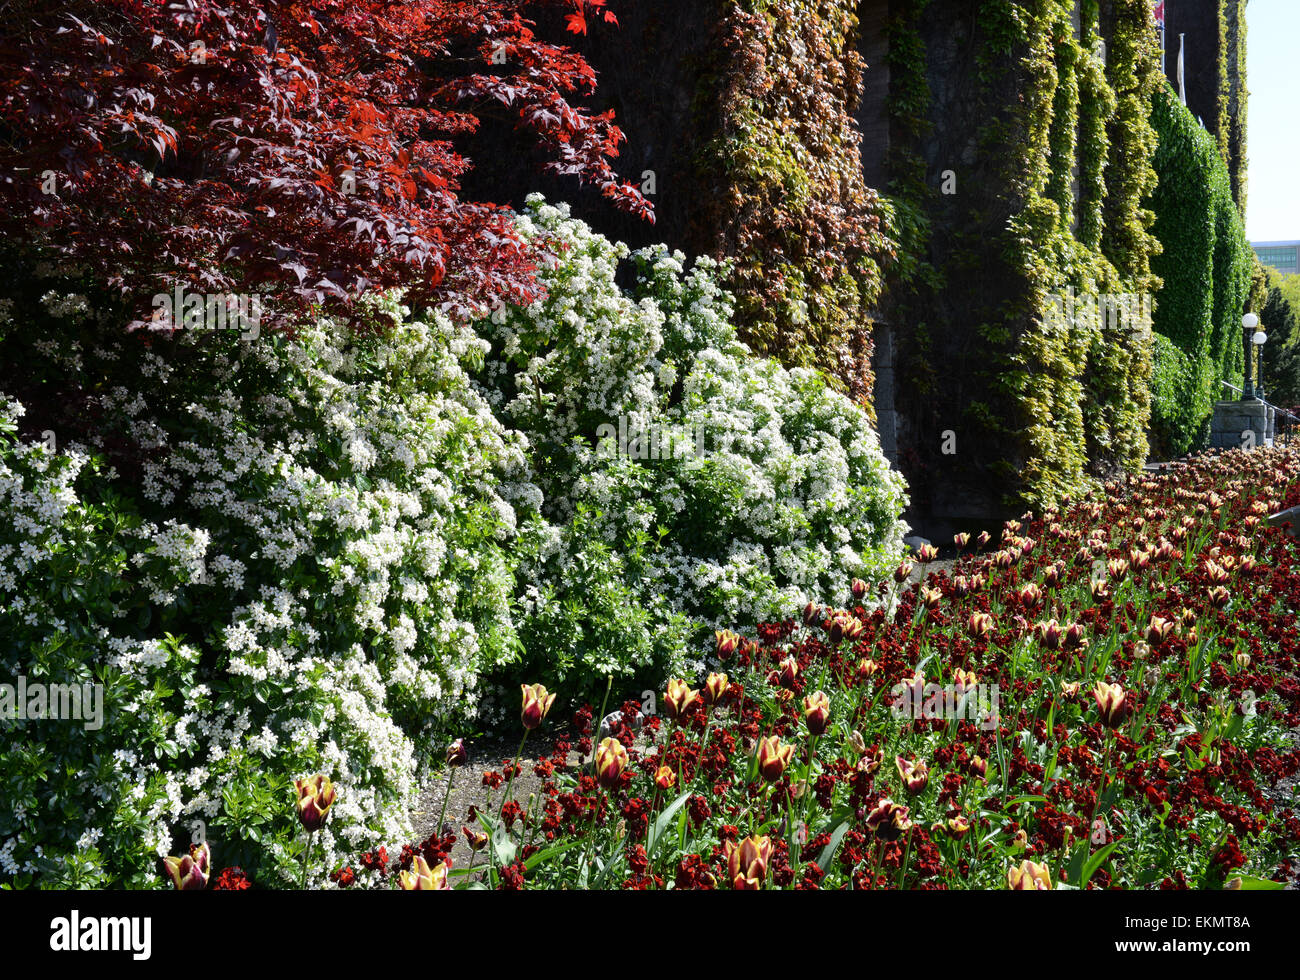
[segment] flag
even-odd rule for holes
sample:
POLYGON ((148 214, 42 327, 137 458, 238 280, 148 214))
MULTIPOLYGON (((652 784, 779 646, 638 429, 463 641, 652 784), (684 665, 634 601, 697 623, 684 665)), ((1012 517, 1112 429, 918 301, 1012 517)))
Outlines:
POLYGON ((1165 38, 1166 34, 1165 19, 1166 16, 1165 7, 1166 0, 1157 0, 1153 8, 1154 21, 1159 35, 1161 55, 1161 71, 1165 72, 1165 57, 1166 45, 1165 38))
POLYGON ((1184 42, 1185 34, 1179 33, 1180 43, 1177 64, 1177 76, 1180 100, 1185 107, 1187 103, 1185 88, 1184 65, 1184 42))

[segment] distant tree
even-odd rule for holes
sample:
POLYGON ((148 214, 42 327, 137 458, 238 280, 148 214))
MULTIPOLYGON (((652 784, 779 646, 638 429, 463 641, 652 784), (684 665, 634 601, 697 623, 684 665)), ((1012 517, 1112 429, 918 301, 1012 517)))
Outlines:
POLYGON ((1268 269, 1266 273, 1268 287, 1267 298, 1258 315, 1268 338, 1261 351, 1261 378, 1267 399, 1274 404, 1286 406, 1300 405, 1300 288, 1300 276, 1282 277, 1268 269), (1286 283, 1284 279, 1294 279, 1295 283, 1286 283))
POLYGON ((346 309, 365 291, 406 284, 410 301, 464 313, 504 299, 524 302, 535 296, 534 259, 501 205, 461 199, 459 179, 473 164, 456 150, 456 138, 477 130, 485 110, 504 115, 547 151, 550 170, 596 184, 615 205, 652 219, 650 207, 635 187, 620 180, 611 166, 623 138, 610 113, 592 114, 570 101, 592 91, 596 75, 580 54, 537 37, 527 13, 545 7, 566 8, 569 31, 585 34, 593 18, 616 24, 603 0, 372 0, 262 0, 258 2, 79 0, 54 4, 17 0, 6 4, 0 31, 0 232, 42 256, 70 260, 116 292, 128 307, 148 316, 150 295, 181 285, 196 292, 259 292, 272 298, 269 324, 309 305, 346 309))

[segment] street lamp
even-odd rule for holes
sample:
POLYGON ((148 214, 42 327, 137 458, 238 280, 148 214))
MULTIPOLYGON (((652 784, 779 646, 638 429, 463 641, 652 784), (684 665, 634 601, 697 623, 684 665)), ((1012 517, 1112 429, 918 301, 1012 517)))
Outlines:
POLYGON ((1256 352, 1256 383, 1255 388, 1258 400, 1264 400, 1265 394, 1262 383, 1262 346, 1267 340, 1267 334, 1262 330, 1256 330, 1250 338, 1256 352))
POLYGON ((1255 400, 1255 390, 1252 381, 1252 363, 1253 345, 1261 344, 1263 340, 1255 341, 1256 336, 1266 339, 1262 331, 1257 330, 1259 324, 1258 315, 1249 312, 1244 314, 1241 321, 1245 334, 1245 371, 1241 401, 1255 400))

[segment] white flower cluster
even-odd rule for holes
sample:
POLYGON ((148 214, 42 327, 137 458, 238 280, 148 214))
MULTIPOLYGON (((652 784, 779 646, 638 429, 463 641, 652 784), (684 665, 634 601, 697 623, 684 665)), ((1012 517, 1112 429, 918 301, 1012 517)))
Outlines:
MULTIPOLYGON (((525 238, 555 243, 556 260, 541 273, 547 295, 526 308, 501 307, 479 328, 494 341, 483 379, 485 394, 535 446, 529 484, 540 486, 548 529, 536 530, 536 558, 520 568, 534 583, 525 598, 533 617, 561 616, 564 605, 592 594, 595 561, 635 570, 636 594, 628 598, 648 614, 626 625, 624 641, 590 650, 587 667, 596 678, 611 668, 608 646, 627 651, 615 674, 638 668, 650 657, 668 658, 658 666, 669 670, 700 649, 698 637, 717 626, 745 628, 762 621, 792 617, 807 601, 846 602, 853 577, 883 578, 902 554, 904 482, 888 465, 866 413, 809 370, 787 370, 772 360, 754 358, 734 334, 731 299, 716 283, 717 264, 701 258, 686 272, 684 256, 661 247, 633 253, 570 218, 567 205, 550 206, 534 195, 519 223, 525 238), (598 436, 602 427, 699 433, 701 451, 650 461, 618 454, 598 436), (652 638, 670 615, 684 615, 696 623, 690 649, 667 654, 652 638), (640 272, 635 287, 625 292, 614 280, 620 263, 631 260, 640 272)), ((548 656, 559 636, 583 637, 583 629, 553 630, 548 656)))
MULTIPOLYGON (((174 339, 189 366, 181 373, 158 348, 135 352, 131 370, 168 383, 107 387, 100 404, 106 423, 97 440, 123 435, 146 453, 138 486, 120 483, 112 490, 137 497, 140 513, 118 528, 75 487, 89 456, 79 449, 52 456, 43 444, 12 439, 12 420, 0 426, 0 628, 32 651, 57 643, 70 667, 106 680, 107 755, 85 741, 86 756, 47 758, 51 773, 84 770, 73 791, 85 805, 80 825, 53 829, 39 817, 68 786, 12 783, 0 794, 0 804, 22 813, 26 828, 7 839, 2 870, 49 868, 33 856, 77 849, 132 862, 143 852, 172 853, 191 820, 205 820, 208 835, 233 840, 267 818, 292 830, 291 778, 324 771, 339 785, 339 804, 320 842, 320 877, 380 843, 395 849, 410 840, 409 812, 434 733, 475 718, 483 673, 514 654, 511 564, 504 551, 515 532, 516 508, 498 493, 506 485, 527 501, 540 495, 524 484, 526 442, 500 425, 465 373, 482 360, 487 344, 439 315, 417 322, 389 295, 371 313, 389 329, 364 338, 329 320, 305 327, 295 339, 225 340, 232 348, 215 355, 197 334, 174 339), (51 607, 39 597, 59 593, 57 558, 71 541, 92 542, 64 606, 51 607), (139 840, 124 841, 122 828, 141 827, 139 840), (232 794, 241 801, 229 827, 232 794)), ((262 875, 290 881, 293 854, 279 841, 262 875)), ((88 354, 97 369, 123 359, 112 349, 88 354)), ((22 407, 4 400, 0 416, 16 420, 22 407)), ((137 871, 144 883, 158 883, 151 863, 137 871)), ((64 751, 36 740, 29 751, 64 751)), ((89 485, 105 486, 106 466, 89 485)))

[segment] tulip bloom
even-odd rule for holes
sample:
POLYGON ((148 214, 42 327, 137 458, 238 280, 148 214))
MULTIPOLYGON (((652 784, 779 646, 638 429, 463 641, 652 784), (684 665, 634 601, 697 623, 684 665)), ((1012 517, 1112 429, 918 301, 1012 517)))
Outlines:
POLYGON ((909 811, 907 807, 898 805, 885 798, 868 814, 865 823, 869 830, 885 841, 894 841, 913 825, 908 816, 909 811))
POLYGON ((787 689, 793 689, 796 678, 799 672, 798 664, 794 657, 788 656, 781 661, 779 666, 778 679, 781 686, 787 689))
POLYGON ((725 854, 728 866, 728 875, 735 890, 758 890, 762 886, 773 850, 770 838, 766 836, 761 837, 751 836, 739 842, 729 841, 725 844, 725 854))
POLYGON ((1052 650, 1058 649, 1061 645, 1062 637, 1062 630, 1055 619, 1040 621, 1034 625, 1034 631, 1041 645, 1047 649, 1052 650))
POLYGON ((970 534, 967 532, 962 532, 954 535, 954 544, 960 549, 964 549, 969 544, 970 538, 970 534))
POLYGON ((851 590, 853 597, 860 602, 865 596, 868 590, 868 586, 866 582, 860 579, 856 578, 852 581, 851 590))
POLYGON ((690 689, 686 681, 679 679, 673 679, 668 682, 665 700, 669 716, 674 720, 679 720, 692 703, 697 699, 699 691, 690 689))
POLYGON ((978 684, 978 678, 975 672, 966 670, 958 667, 954 672, 954 686, 957 693, 962 694, 975 689, 978 684))
POLYGON ((715 634, 715 645, 717 654, 720 660, 725 661, 735 653, 740 639, 738 635, 729 630, 717 630, 715 634))
POLYGON ((904 560, 897 569, 893 572, 893 577, 896 582, 901 583, 907 580, 910 576, 913 570, 913 563, 904 560))
POLYGON ((857 766, 858 770, 865 772, 870 775, 875 773, 883 762, 883 749, 877 747, 874 752, 864 754, 858 761, 857 766))
POLYGON ((618 785, 629 760, 628 751, 616 737, 606 737, 601 742, 597 750, 595 766, 597 782, 604 788, 611 789, 618 785))
POLYGON ((329 778, 323 775, 318 775, 312 778, 295 780, 295 786, 298 794, 297 807, 300 822, 310 833, 319 830, 327 818, 331 807, 335 799, 336 792, 329 778))
POLYGON ((1049 870, 1046 863, 1040 864, 1024 859, 1019 866, 1010 869, 1007 876, 1008 888, 1015 890, 1051 890, 1052 884, 1049 870))
POLYGON ((1146 641, 1153 646, 1160 646, 1174 629, 1175 622, 1153 615, 1146 631, 1146 641))
POLYGON ((446 754, 446 760, 449 766, 457 767, 462 766, 468 761, 468 755, 462 739, 456 739, 448 748, 446 754))
POLYGON ((923 586, 920 590, 920 597, 922 601, 928 609, 933 609, 937 608, 943 598, 943 594, 941 590, 936 588, 932 589, 927 586, 923 586))
POLYGON ((528 730, 536 729, 548 714, 554 702, 556 695, 548 692, 542 684, 521 685, 522 699, 521 720, 524 726, 528 730))
POLYGON ((170 856, 164 859, 164 864, 176 890, 201 890, 206 887, 210 874, 210 849, 206 842, 202 844, 192 844, 188 855, 181 857, 170 856))
POLYGON ((805 626, 812 627, 821 617, 821 610, 819 606, 810 601, 805 606, 803 610, 803 621, 805 626))
POLYGON ((1123 720, 1127 713, 1126 693, 1120 684, 1112 685, 1099 681, 1093 691, 1093 695, 1102 721, 1109 727, 1117 727, 1123 720))
POLYGON ((661 766, 656 770, 655 782, 659 789, 664 790, 669 790, 676 784, 677 778, 675 771, 670 766, 661 766))
POLYGON ((932 544, 923 544, 917 551, 917 557, 920 562, 927 563, 934 561, 937 557, 938 551, 932 544))
POLYGON ((729 688, 728 674, 723 673, 709 673, 703 692, 703 696, 706 703, 712 705, 719 703, 729 688))
POLYGON ((1076 622, 1069 625, 1064 631, 1062 639, 1062 646, 1067 650, 1083 649, 1090 645, 1085 637, 1085 629, 1081 624, 1076 622))
POLYGON ((472 830, 468 827, 463 826, 462 829, 467 841, 468 845, 473 852, 480 852, 488 845, 489 838, 487 833, 480 830, 472 830))
POLYGON ((864 658, 857 664, 856 674, 859 680, 867 680, 879 670, 879 665, 869 658, 864 658))
POLYGON ((947 821, 947 828, 954 838, 960 838, 966 834, 971 828, 971 822, 964 814, 960 814, 955 817, 947 821))
POLYGON ((900 756, 896 756, 896 766, 902 781, 908 792, 915 794, 920 793, 928 783, 928 765, 923 761, 909 761, 900 756))
POLYGON ((412 870, 399 872, 399 883, 402 890, 449 890, 450 886, 447 874, 450 868, 450 863, 447 859, 431 868, 422 854, 416 854, 413 859, 412 870))
POLYGON ((790 745, 783 745, 775 734, 766 738, 760 739, 757 752, 760 772, 765 780, 772 782, 780 778, 791 761, 794 753, 794 747, 790 745))
POLYGON ((810 734, 814 736, 819 736, 823 734, 828 726, 830 710, 829 698, 821 691, 817 691, 803 700, 805 722, 810 734))
POLYGON ((979 638, 987 636, 993 631, 995 624, 993 617, 988 614, 980 612, 975 612, 970 615, 967 623, 969 631, 974 637, 979 638))

